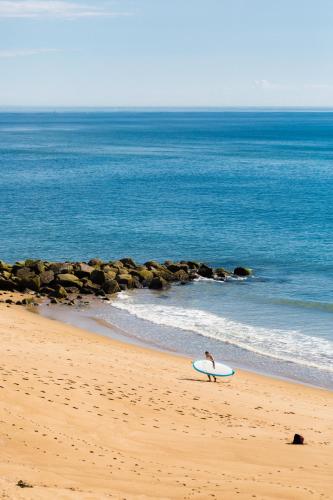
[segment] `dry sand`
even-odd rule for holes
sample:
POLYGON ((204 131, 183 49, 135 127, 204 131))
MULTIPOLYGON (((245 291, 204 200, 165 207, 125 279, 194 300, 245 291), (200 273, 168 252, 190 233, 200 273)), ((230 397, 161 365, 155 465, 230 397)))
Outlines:
POLYGON ((145 498, 248 499, 327 499, 333 496, 333 450, 332 435, 333 393, 240 371, 232 378, 210 383, 191 369, 190 360, 124 344, 33 314, 21 306, 0 304, 0 398, 1 451, 0 468, 0 498, 21 499, 141 499, 145 498), (288 445, 295 432, 303 434, 307 444, 303 446, 288 445), (33 488, 20 488, 15 485, 20 479, 31 484, 33 488))

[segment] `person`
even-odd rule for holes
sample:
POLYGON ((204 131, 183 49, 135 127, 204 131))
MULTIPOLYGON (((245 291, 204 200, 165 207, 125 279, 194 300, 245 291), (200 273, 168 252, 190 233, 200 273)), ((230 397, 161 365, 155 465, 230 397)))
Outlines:
MULTIPOLYGON (((215 361, 212 355, 212 354, 207 351, 205 351, 205 358, 210 361, 212 362, 213 368, 214 370, 215 368, 215 361)), ((209 381, 210 382, 211 382, 211 375, 207 374, 209 381)), ((213 374, 212 377, 214 378, 214 382, 218 381, 217 380, 215 376, 213 374)))

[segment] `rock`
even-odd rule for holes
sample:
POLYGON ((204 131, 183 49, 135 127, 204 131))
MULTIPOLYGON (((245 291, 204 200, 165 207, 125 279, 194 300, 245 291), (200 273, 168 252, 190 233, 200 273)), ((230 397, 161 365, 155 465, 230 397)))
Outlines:
POLYGON ((107 280, 103 285, 103 291, 107 294, 112 294, 116 293, 120 291, 120 287, 117 281, 115 280, 107 280))
POLYGON ((49 265, 49 269, 53 271, 55 275, 60 274, 72 273, 73 271, 73 265, 69 263, 52 263, 49 265))
POLYGON ((46 285, 50 283, 54 280, 55 276, 53 271, 51 270, 46 270, 48 271, 44 271, 39 275, 40 279, 41 285, 46 285))
POLYGON ((152 280, 154 276, 153 272, 147 269, 141 269, 137 271, 135 271, 136 276, 138 276, 138 277, 141 282, 145 282, 148 283, 152 280))
POLYGON ((54 297, 52 297, 50 301, 52 304, 58 304, 58 300, 54 297))
POLYGON ((65 287, 70 287, 75 286, 73 287, 81 288, 83 284, 76 276, 72 274, 67 273, 65 274, 58 274, 56 278, 58 284, 59 284, 65 287))
POLYGON ((22 291, 26 289, 28 289, 34 291, 39 291, 41 286, 40 277, 36 275, 31 276, 33 277, 20 279, 19 286, 22 291))
POLYGON ((103 289, 98 289, 95 293, 96 296, 101 296, 105 297, 105 293, 103 289))
POLYGON ((33 271, 28 267, 20 267, 22 268, 18 268, 15 273, 18 278, 23 279, 29 279, 35 276, 36 275, 34 271, 33 271))
POLYGON ((104 271, 98 269, 94 269, 94 271, 92 272, 90 277, 92 282, 99 285, 103 285, 108 278, 104 272, 104 271))
POLYGON ((25 305, 30 305, 34 303, 34 298, 32 297, 25 297, 24 299, 23 297, 22 304, 25 305))
POLYGON ((78 294, 80 291, 80 289, 74 286, 70 287, 65 287, 66 290, 68 294, 78 294))
POLYGON ((164 266, 163 266, 159 263, 157 261, 151 260, 152 261, 148 261, 143 265, 150 270, 153 269, 164 268, 164 266))
POLYGON ((61 299, 66 298, 67 298, 67 293, 64 287, 60 285, 56 285, 53 291, 50 295, 50 296, 61 299))
POLYGON ((186 282, 190 280, 190 276, 189 275, 185 270, 181 269, 174 273, 173 273, 176 280, 179 281, 186 282))
POLYGON ((123 258, 119 260, 121 261, 125 267, 130 268, 136 268, 137 266, 133 259, 129 258, 123 258))
POLYGON ((32 270, 38 274, 43 273, 41 272, 45 271, 45 267, 44 263, 40 260, 36 260, 28 259, 25 262, 25 266, 30 268, 32 270))
POLYGON ((10 291, 14 291, 16 287, 16 283, 13 280, 0 277, 0 289, 3 290, 10 291))
POLYGON ((217 279, 224 280, 230 273, 224 269, 222 268, 224 267, 219 267, 215 269, 214 275, 214 279, 217 279))
POLYGON ((149 288, 152 289, 159 290, 167 288, 168 284, 168 282, 161 277, 157 276, 152 279, 152 280, 149 284, 149 288))
POLYGON ((197 271, 200 276, 207 278, 212 278, 213 276, 213 269, 204 264, 201 264, 197 271))
POLYGON ((302 435, 296 434, 295 433, 294 438, 292 444, 299 445, 303 445, 304 443, 304 437, 302 435))
POLYGON ((10 272, 12 271, 12 267, 11 265, 4 262, 5 261, 0 260, 0 271, 5 271, 10 272))
POLYGON ((251 269, 246 268, 242 267, 236 267, 234 270, 234 274, 237 276, 243 277, 250 276, 252 273, 251 269))
POLYGON ((84 263, 79 263, 76 270, 75 271, 75 275, 79 278, 86 278, 84 277, 90 278, 91 275, 95 269, 94 267, 84 263))
POLYGON ((174 263, 168 266, 167 265, 167 269, 173 273, 176 273, 180 271, 185 271, 187 274, 189 270, 189 266, 186 264, 182 264, 180 263, 176 264, 174 263))
POLYGON ((200 268, 201 264, 199 262, 191 261, 186 261, 186 263, 191 270, 196 270, 200 268))
POLYGON ((97 258, 94 258, 89 260, 88 265, 94 267, 101 267, 103 265, 103 261, 101 259, 97 258))
POLYGON ((17 486, 21 488, 32 488, 34 487, 30 484, 22 480, 20 480, 16 483, 16 487, 17 486))
POLYGON ((127 288, 133 288, 134 281, 133 277, 130 274, 124 273, 117 275, 117 282, 121 285, 126 285, 127 288))
POLYGON ((115 260, 117 261, 112 261, 108 264, 112 267, 116 269, 117 269, 118 272, 124 270, 124 264, 119 260, 115 260))

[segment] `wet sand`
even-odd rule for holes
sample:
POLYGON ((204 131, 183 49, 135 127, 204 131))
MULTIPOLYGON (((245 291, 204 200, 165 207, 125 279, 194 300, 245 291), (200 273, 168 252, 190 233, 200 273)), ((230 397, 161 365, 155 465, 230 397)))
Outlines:
POLYGON ((333 393, 238 370, 234 377, 209 384, 203 376, 192 370, 188 359, 119 342, 34 314, 22 307, 1 303, 0 308, 1 361, 0 366, 1 430, 0 489, 3 498, 46 499, 135 499, 149 498, 284 499, 331 498, 333 483, 333 393), (306 446, 289 445, 295 431, 305 436, 306 446), (20 488, 15 485, 19 479, 30 483, 34 488, 20 488))

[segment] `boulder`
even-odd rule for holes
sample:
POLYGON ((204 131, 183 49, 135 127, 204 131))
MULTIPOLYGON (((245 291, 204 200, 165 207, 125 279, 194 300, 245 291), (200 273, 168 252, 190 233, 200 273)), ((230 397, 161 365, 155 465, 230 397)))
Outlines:
POLYGON ((135 271, 135 275, 138 277, 141 282, 145 282, 148 283, 152 280, 154 276, 153 272, 147 269, 141 269, 137 271, 135 271))
POLYGON ((222 280, 226 280, 224 279, 231 273, 229 273, 223 268, 216 268, 214 274, 214 279, 222 280))
POLYGON ((103 261, 101 259, 97 258, 94 258, 89 260, 88 265, 94 267, 101 267, 103 265, 103 261))
POLYGON ((212 278, 213 276, 213 269, 204 264, 201 264, 197 271, 198 274, 203 277, 208 278, 212 278))
POLYGON ((80 289, 74 286, 70 287, 65 287, 66 290, 68 294, 78 294, 80 291, 80 289))
POLYGON ((46 285, 52 282, 53 281, 55 276, 53 271, 52 270, 48 270, 43 272, 39 275, 40 279, 41 285, 46 285))
POLYGON ((94 267, 84 263, 80 263, 77 266, 76 270, 75 268, 75 275, 79 278, 85 278, 85 277, 89 278, 95 269, 94 267))
POLYGON ((25 262, 25 266, 28 267, 36 273, 39 274, 45 270, 45 266, 43 262, 40 260, 27 259, 25 262))
POLYGON ((104 271, 103 271, 99 269, 94 269, 94 270, 91 274, 90 278, 92 282, 99 285, 103 285, 108 278, 104 271))
POLYGON ((34 271, 33 271, 28 267, 24 266, 15 270, 15 272, 16 276, 20 279, 29 279, 35 276, 36 275, 34 271))
POLYGON ((19 286, 21 290, 23 290, 27 289, 35 291, 39 291, 41 286, 40 277, 36 275, 33 276, 29 278, 24 278, 20 279, 19 286))
POLYGON ((115 260, 117 261, 112 261, 108 264, 112 267, 117 269, 118 270, 123 269, 125 267, 123 263, 123 262, 119 261, 121 260, 115 260))
POLYGON ((234 273, 236 276, 243 277, 250 276, 252 273, 251 269, 246 268, 242 267, 237 267, 234 269, 234 273))
POLYGON ((117 281, 115 280, 107 280, 103 285, 103 291, 107 294, 112 294, 116 293, 120 291, 120 287, 117 281))
POLYGON ((14 291, 16 288, 16 284, 13 280, 0 277, 0 289, 3 290, 10 291, 14 291))
POLYGON ((0 271, 6 271, 10 272, 12 271, 12 267, 11 265, 4 262, 5 261, 0 260, 0 271))
POLYGON ((304 437, 302 435, 296 434, 295 433, 292 444, 301 445, 305 444, 304 443, 304 437))
POLYGON ((173 273, 177 273, 179 271, 183 271, 187 272, 189 271, 189 267, 187 264, 183 264, 179 263, 178 264, 174 263, 168 266, 167 265, 167 269, 173 273))
POLYGON ((58 274, 56 278, 58 284, 59 284, 65 287, 70 287, 75 286, 73 287, 81 288, 83 284, 75 275, 67 273, 63 274, 58 274))
POLYGON ((144 266, 150 270, 153 269, 164 268, 164 266, 163 266, 159 263, 156 261, 153 260, 145 262, 144 266))
POLYGON ((52 263, 49 265, 49 269, 53 271, 55 275, 60 274, 65 274, 73 272, 73 265, 69 263, 52 263))
POLYGON ((173 273, 175 278, 177 281, 186 282, 190 280, 190 276, 189 275, 185 270, 181 269, 176 272, 173 273))
POLYGON ((149 284, 149 288, 152 289, 159 290, 164 289, 168 286, 168 282, 161 277, 157 276, 153 278, 149 284))
POLYGON ((117 281, 120 285, 124 285, 128 288, 133 288, 134 283, 134 279, 131 275, 126 273, 122 273, 117 276, 117 281))
POLYGON ((130 268, 135 268, 137 267, 136 264, 133 259, 129 258, 123 258, 119 260, 122 262, 125 267, 130 268))

